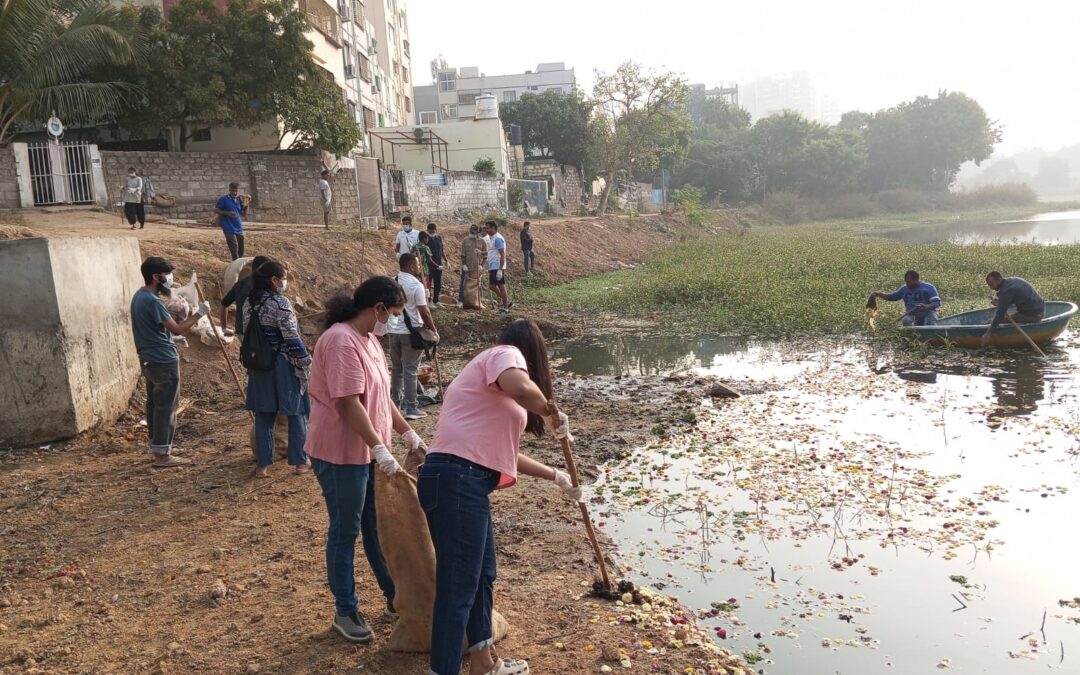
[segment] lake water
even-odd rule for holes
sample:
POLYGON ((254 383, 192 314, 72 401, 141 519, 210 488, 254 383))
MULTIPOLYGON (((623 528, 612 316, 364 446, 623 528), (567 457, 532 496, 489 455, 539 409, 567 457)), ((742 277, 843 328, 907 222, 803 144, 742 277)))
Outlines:
POLYGON ((721 645, 749 655, 768 674, 930 673, 941 667, 960 673, 1080 672, 1080 609, 1058 603, 1080 596, 1080 544, 1074 523, 1080 512, 1080 379, 1080 343, 1071 332, 1050 347, 1045 363, 1026 352, 911 351, 853 340, 835 345, 787 345, 730 337, 673 337, 645 333, 602 336, 555 349, 563 370, 602 377, 654 375, 681 369, 716 376, 753 394, 715 404, 702 402, 694 430, 656 442, 607 467, 595 489, 594 520, 618 545, 617 555, 636 582, 665 590, 702 613, 721 645))
POLYGON ((906 229, 885 233, 884 236, 906 243, 920 244, 942 241, 952 241, 965 245, 994 242, 1003 243, 1080 244, 1080 211, 1065 211, 1042 214, 1023 220, 1003 222, 961 222, 906 229))

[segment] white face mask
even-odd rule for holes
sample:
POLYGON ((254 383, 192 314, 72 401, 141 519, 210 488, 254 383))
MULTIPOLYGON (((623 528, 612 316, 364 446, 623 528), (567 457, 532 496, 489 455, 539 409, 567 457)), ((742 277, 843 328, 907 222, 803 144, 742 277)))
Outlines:
POLYGON ((378 312, 376 309, 376 323, 372 332, 377 337, 382 337, 388 333, 388 321, 390 317, 389 311, 387 314, 387 321, 378 321, 378 312))
POLYGON ((167 273, 165 278, 160 284, 163 288, 170 289, 173 287, 173 273, 167 273))
POLYGON ((284 293, 287 289, 288 283, 288 279, 282 279, 282 284, 279 290, 280 292, 284 293))
POLYGON ((412 230, 412 226, 408 224, 407 224, 403 226, 404 231, 408 233, 409 232, 412 230))

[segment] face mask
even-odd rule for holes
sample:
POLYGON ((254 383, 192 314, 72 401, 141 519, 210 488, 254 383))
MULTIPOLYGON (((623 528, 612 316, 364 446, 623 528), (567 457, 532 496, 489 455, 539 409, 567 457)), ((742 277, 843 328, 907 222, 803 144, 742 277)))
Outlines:
POLYGON ((403 227, 403 228, 405 232, 409 232, 413 229, 412 228, 411 224, 405 224, 403 227))
POLYGON ((284 293, 287 289, 288 284, 288 280, 283 278, 282 283, 282 284, 279 290, 280 292, 284 293))
POLYGON ((388 333, 388 321, 390 317, 389 311, 387 314, 387 321, 379 321, 378 316, 378 312, 376 309, 376 323, 372 331, 376 337, 382 337, 388 333))
POLYGON ((171 289, 173 286, 173 273, 169 273, 165 275, 165 279, 160 282, 161 287, 167 289, 171 289))

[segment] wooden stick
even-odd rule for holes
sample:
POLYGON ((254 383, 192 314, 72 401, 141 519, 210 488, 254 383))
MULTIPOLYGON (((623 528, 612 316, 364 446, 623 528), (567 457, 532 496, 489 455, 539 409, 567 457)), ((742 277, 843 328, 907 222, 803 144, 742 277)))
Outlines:
MULTIPOLYGON (((612 590, 612 585, 607 570, 603 554, 597 541, 587 506, 584 502, 578 502, 588 537, 593 548, 596 559, 599 565, 603 584, 605 590, 612 590)), ((560 440, 569 475, 573 486, 579 486, 579 481, 576 466, 572 453, 569 439, 564 438, 560 440)))
MULTIPOLYGON (((211 313, 206 314, 209 320, 215 337, 228 367, 237 386, 242 398, 246 400, 246 393, 230 359, 221 336, 218 332, 211 313)), ((201 299, 206 297, 202 291, 200 284, 196 281, 196 289, 201 299)), ((249 410, 248 414, 254 424, 255 418, 254 413, 249 410)), ((238 307, 238 312, 242 309, 238 307)))
POLYGON ((439 358, 439 351, 438 345, 436 345, 433 356, 434 364, 438 387, 440 403, 442 402, 443 396, 443 383, 441 373, 439 358))
POLYGON ((1012 317, 1013 316, 1007 314, 1006 317, 1010 324, 1020 332, 1032 348, 1037 352, 1039 356, 1045 359, 1046 355, 1032 339, 1016 322, 1012 317))
POLYGON ((905 318, 914 312, 917 311, 916 308, 911 308, 913 309, 909 310, 899 317, 896 321, 897 324, 901 323, 903 320, 905 318))

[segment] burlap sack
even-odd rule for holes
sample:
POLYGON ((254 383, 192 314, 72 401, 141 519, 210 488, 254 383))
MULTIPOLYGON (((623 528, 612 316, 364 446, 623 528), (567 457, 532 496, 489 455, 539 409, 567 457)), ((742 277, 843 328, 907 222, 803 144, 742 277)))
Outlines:
POLYGON ((480 283, 479 270, 471 270, 466 274, 463 301, 463 307, 466 309, 472 309, 476 310, 481 308, 480 293, 480 283))
MULTIPOLYGON (((415 477, 407 471, 416 470, 417 458, 411 454, 404 464, 406 471, 389 476, 377 471, 375 482, 376 506, 380 544, 395 587, 394 607, 399 616, 392 630, 388 645, 389 650, 407 652, 430 652, 433 607, 435 596, 435 554, 425 516, 417 496, 415 477)), ((510 630, 507 621, 495 610, 493 616, 493 631, 496 642, 502 640, 510 630)))

